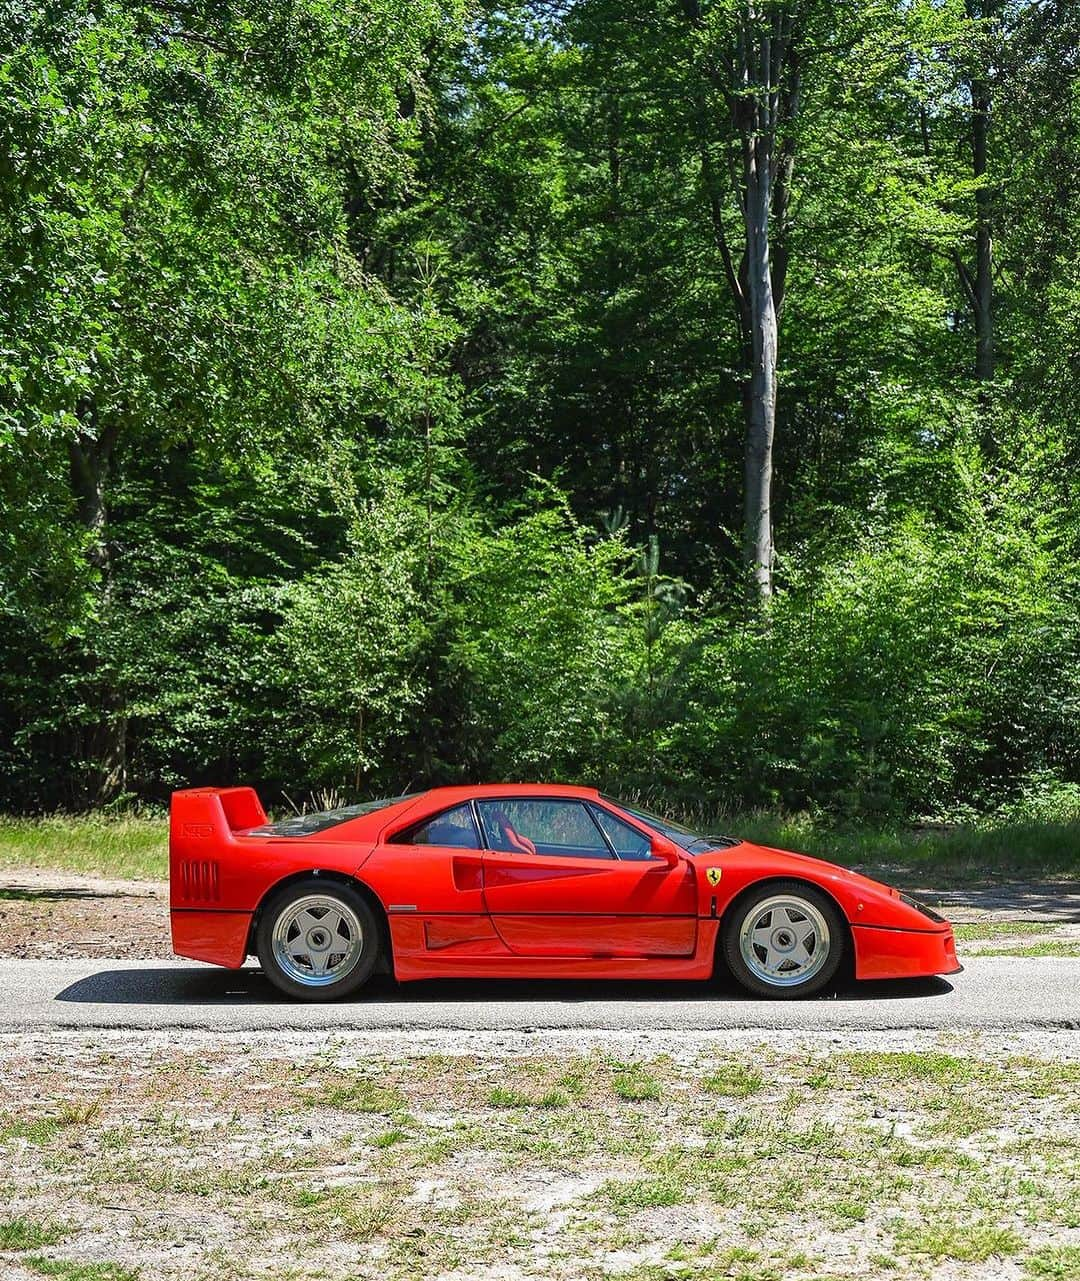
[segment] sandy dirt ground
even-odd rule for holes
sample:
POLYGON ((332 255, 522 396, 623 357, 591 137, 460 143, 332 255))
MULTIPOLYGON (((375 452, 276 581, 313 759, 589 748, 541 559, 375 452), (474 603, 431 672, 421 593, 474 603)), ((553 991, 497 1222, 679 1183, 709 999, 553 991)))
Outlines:
POLYGON ((163 882, 113 880, 38 869, 0 870, 0 956, 29 959, 50 959, 68 957, 105 957, 135 959, 154 959, 171 955, 168 914, 168 885, 163 882))

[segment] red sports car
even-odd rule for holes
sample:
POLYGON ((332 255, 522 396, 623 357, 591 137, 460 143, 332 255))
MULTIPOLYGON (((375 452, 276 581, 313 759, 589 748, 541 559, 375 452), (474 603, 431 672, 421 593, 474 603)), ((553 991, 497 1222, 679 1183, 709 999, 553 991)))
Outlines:
POLYGON ((810 994, 828 985, 846 961, 860 980, 958 973, 952 927, 938 914, 900 892, 827 862, 726 837, 705 836, 584 787, 509 784, 441 788, 269 823, 253 788, 191 789, 173 794, 170 829, 171 923, 175 953, 236 969, 254 952, 271 982, 290 996, 322 1001, 354 993, 378 970, 405 981, 438 977, 702 979, 727 971, 752 993, 776 998, 810 994))

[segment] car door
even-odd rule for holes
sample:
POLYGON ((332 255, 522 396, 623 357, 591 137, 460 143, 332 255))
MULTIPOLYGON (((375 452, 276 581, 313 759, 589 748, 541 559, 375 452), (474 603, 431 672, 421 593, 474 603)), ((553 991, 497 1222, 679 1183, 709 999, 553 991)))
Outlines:
POLYGON ((501 939, 513 954, 534 956, 625 957, 692 955, 696 940, 696 901, 693 870, 687 860, 675 865, 649 857, 619 857, 588 803, 574 798, 509 797, 476 801, 486 848, 483 857, 483 893, 485 906, 501 939))
POLYGON ((388 913, 398 972, 409 976, 408 965, 412 959, 450 950, 483 954, 504 952, 482 899, 482 844, 472 805, 466 801, 420 821, 394 834, 378 846, 364 866, 365 879, 375 887, 388 913))

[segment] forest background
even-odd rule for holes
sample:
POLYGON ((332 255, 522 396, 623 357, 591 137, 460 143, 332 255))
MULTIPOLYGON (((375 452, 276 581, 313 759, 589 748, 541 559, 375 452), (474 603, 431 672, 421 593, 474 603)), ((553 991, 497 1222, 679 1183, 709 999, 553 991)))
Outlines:
POLYGON ((158 804, 182 784, 254 782, 276 808, 475 779, 577 780, 683 811, 801 813, 831 825, 1063 823, 1080 817, 1080 558, 1077 459, 1080 454, 1080 5, 990 0, 683 0, 634 6, 602 0, 493 5, 452 0, 2 0, 0 51, 0 809, 23 814, 158 804))

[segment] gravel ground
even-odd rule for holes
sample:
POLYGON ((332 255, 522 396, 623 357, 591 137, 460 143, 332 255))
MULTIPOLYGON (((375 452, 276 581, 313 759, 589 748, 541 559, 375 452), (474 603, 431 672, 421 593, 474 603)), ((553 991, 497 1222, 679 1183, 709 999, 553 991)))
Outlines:
POLYGON ((287 1281, 328 1276, 364 1281, 527 1281, 661 1281, 670 1278, 796 1281, 917 1277, 940 1281, 1033 1281, 1080 1276, 1080 1139, 1080 1032, 957 1037, 921 1034, 485 1034, 215 1035, 177 1030, 168 1034, 40 1033, 0 1035, 0 1154, 5 1170, 5 1205, 0 1210, 0 1276, 15 1281, 46 1275, 74 1281, 287 1281))

